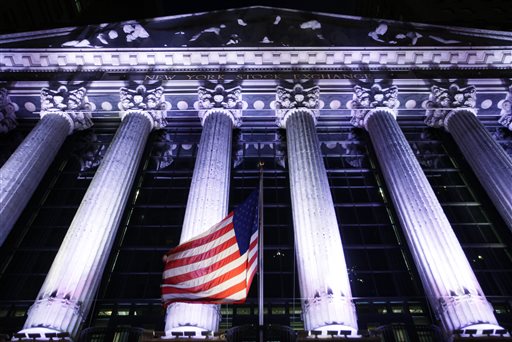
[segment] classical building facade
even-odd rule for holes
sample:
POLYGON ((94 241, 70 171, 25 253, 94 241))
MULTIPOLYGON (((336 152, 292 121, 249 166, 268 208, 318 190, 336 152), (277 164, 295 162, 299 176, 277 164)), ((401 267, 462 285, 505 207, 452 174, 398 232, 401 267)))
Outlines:
POLYGON ((386 341, 419 340, 434 341, 473 336, 506 336, 512 327, 512 100, 512 33, 389 21, 261 7, 250 8, 0 36, 0 334, 46 338, 62 334, 76 340, 157 331, 169 337, 225 332, 230 339, 254 333, 241 327, 258 322, 258 291, 254 284, 244 305, 171 304, 165 311, 159 301, 164 252, 201 233, 220 220, 258 185, 259 163, 264 162, 264 316, 265 324, 325 337, 381 335, 386 341))

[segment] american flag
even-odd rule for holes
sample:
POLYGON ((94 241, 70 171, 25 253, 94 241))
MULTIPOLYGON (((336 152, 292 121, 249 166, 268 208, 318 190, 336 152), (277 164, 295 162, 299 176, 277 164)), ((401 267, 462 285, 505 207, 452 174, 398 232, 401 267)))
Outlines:
POLYGON ((256 190, 237 208, 221 221, 200 235, 170 250, 164 257, 165 266, 163 274, 163 283, 161 287, 163 304, 166 306, 173 302, 216 303, 220 304, 229 303, 240 303, 245 301, 253 278, 257 270, 258 240, 258 226, 259 192, 256 190))

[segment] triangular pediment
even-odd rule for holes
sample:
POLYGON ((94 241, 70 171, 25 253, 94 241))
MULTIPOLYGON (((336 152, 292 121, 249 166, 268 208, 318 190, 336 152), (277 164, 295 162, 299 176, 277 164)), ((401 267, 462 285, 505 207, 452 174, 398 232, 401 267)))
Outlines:
POLYGON ((237 9, 190 14, 143 20, 77 27, 0 36, 0 47, 24 48, 189 48, 228 47, 232 48, 271 47, 384 47, 471 46, 509 46, 512 42, 512 33, 507 32, 402 22, 349 16, 256 6, 237 9))

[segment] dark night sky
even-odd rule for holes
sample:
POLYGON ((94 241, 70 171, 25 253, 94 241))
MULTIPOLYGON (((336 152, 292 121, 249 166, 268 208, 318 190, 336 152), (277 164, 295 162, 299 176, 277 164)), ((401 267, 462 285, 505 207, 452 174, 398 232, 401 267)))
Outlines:
POLYGON ((92 0, 91 13, 99 13, 96 9, 105 6, 104 15, 110 18, 122 17, 126 19, 135 19, 134 15, 140 18, 187 13, 260 5, 313 11, 354 15, 377 18, 436 23, 449 25, 512 29, 512 13, 510 0, 430 0, 426 1, 416 0, 277 0, 270 1, 240 0, 209 1, 171 0, 141 0, 148 5, 142 6, 136 2, 119 5, 119 0, 92 0))
POLYGON ((0 23, 0 33, 16 32, 58 27, 71 26, 166 16, 178 14, 199 12, 259 5, 352 15, 375 18, 422 22, 447 25, 488 28, 512 31, 512 7, 509 0, 357 0, 276 0, 272 1, 238 0, 210 1, 202 0, 197 1, 185 0, 80 0, 82 11, 77 15, 58 15, 52 9, 57 2, 64 6, 75 6, 75 0, 2 0, 3 19, 0 23))

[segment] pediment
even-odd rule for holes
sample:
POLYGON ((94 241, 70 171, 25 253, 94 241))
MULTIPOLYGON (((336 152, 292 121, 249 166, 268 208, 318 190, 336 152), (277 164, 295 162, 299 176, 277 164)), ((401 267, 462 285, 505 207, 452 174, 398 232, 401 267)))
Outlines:
POLYGON ((83 49, 106 48, 214 48, 227 47, 231 48, 278 47, 404 47, 469 46, 510 46, 512 42, 512 32, 507 32, 402 22, 323 13, 318 13, 258 6, 236 9, 199 13, 143 20, 84 26, 0 36, 0 48, 79 48, 83 49))

